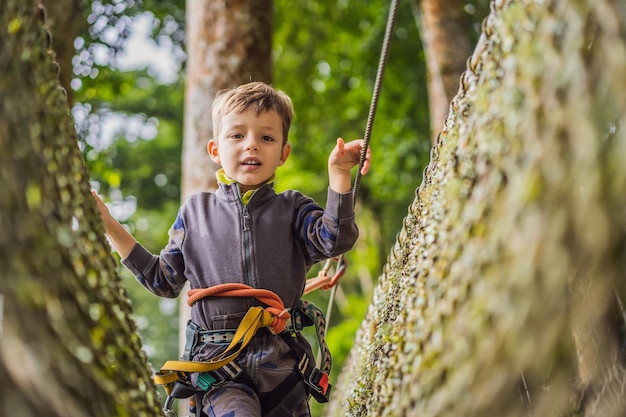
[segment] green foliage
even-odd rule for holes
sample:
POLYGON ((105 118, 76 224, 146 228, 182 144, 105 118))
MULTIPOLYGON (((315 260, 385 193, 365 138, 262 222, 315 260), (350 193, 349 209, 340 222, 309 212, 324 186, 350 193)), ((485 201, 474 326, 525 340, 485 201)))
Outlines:
MULTIPOLYGON (((119 214, 119 219, 125 222, 137 239, 156 252, 167 243, 167 231, 177 211, 180 199, 182 131, 182 108, 183 94, 180 84, 160 85, 144 71, 122 72, 105 67, 99 72, 107 82, 100 82, 99 78, 84 80, 82 89, 77 92, 93 98, 90 104, 92 109, 98 109, 83 126, 85 137, 85 153, 92 180, 100 186, 100 193, 108 197, 113 212, 119 214), (113 133, 108 146, 99 128, 113 114, 123 118, 118 123, 119 130, 113 133)), ((164 361, 178 356, 177 321, 177 310, 159 308, 166 302, 149 293, 135 282, 124 269, 120 268, 127 280, 127 286, 139 328, 152 366, 159 367, 164 361)))
MULTIPOLYGON (((275 55, 274 86, 288 92, 294 101, 297 117, 290 139, 293 147, 291 160, 278 172, 278 188, 298 188, 323 203, 328 180, 319 172, 325 172, 327 156, 339 136, 348 140, 364 137, 388 11, 389 1, 369 2, 365 5, 352 2, 291 2, 280 0, 275 2, 275 55)), ((404 3, 399 11, 371 136, 373 158, 371 170, 363 179, 359 192, 360 218, 368 211, 374 214, 376 231, 359 221, 360 227, 380 237, 373 243, 375 250, 370 252, 370 275, 378 276, 385 257, 399 229, 407 207, 421 181, 421 174, 431 145, 424 55, 409 5, 404 3)), ((356 279, 350 271, 344 281, 356 279)))
MULTIPOLYGON (((183 91, 182 76, 170 84, 160 83, 155 74, 147 68, 130 71, 122 71, 116 67, 117 55, 129 34, 130 24, 120 28, 120 21, 145 10, 140 4, 130 1, 127 7, 108 8, 95 1, 87 8, 89 21, 94 23, 82 46, 76 66, 75 95, 77 103, 73 109, 91 179, 119 219, 125 223, 140 242, 156 252, 167 243, 167 231, 175 216, 180 200, 183 104, 183 91), (108 45, 92 27, 104 19, 108 21, 108 27, 117 27, 121 31, 119 45, 108 45), (96 52, 104 48, 108 53, 96 60, 96 52)), ((154 296, 137 284, 124 268, 119 268, 124 277, 144 346, 153 367, 159 367, 164 361, 178 356, 178 330, 177 309, 172 309, 168 302, 154 296)), ((150 10, 157 19, 154 28, 155 38, 169 36, 173 59, 184 62, 175 52, 182 49, 184 39, 183 2, 145 2, 144 6, 155 5, 150 10)))
MULTIPOLYGON (((325 171, 327 156, 337 137, 343 137, 347 140, 363 137, 365 129, 386 21, 388 1, 369 2, 367 6, 346 2, 291 2, 280 0, 275 2, 275 58, 274 85, 291 95, 296 109, 297 119, 290 139, 294 147, 292 157, 305 163, 288 165, 280 175, 281 186, 300 188, 322 200, 325 196, 326 178, 310 183, 309 177, 325 171)), ((372 134, 372 145, 374 156, 372 171, 363 184, 362 197, 366 206, 376 200, 385 201, 386 208, 398 204, 404 211, 408 200, 407 196, 419 183, 420 175, 410 175, 424 166, 430 141, 424 59, 416 28, 409 10, 401 10, 396 28, 372 134), (409 172, 409 181, 398 181, 399 172, 409 172)))

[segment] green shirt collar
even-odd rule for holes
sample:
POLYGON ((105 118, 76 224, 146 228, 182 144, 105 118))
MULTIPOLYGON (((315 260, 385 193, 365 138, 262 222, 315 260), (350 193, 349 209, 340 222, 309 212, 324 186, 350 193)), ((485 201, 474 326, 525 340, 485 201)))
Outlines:
MULTIPOLYGON (((218 183, 227 184, 234 184, 238 182, 231 178, 225 173, 223 168, 220 168, 216 173, 216 178, 218 183)), ((252 190, 249 190, 242 194, 241 196, 243 204, 246 205, 249 203, 250 199, 256 190, 256 189, 252 190)), ((275 180, 275 175, 273 175, 264 183, 269 184, 273 184, 275 180)))

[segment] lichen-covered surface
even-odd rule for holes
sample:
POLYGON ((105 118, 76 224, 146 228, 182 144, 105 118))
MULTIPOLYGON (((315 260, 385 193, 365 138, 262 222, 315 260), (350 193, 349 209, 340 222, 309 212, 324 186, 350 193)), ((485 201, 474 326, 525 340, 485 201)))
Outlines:
POLYGON ((624 400, 625 374, 619 357, 621 317, 617 300, 626 300, 626 43, 626 4, 621 0, 502 0, 492 2, 492 9, 483 26, 484 33, 461 80, 459 92, 451 104, 452 112, 431 154, 431 160, 376 291, 367 316, 326 412, 333 416, 591 416, 626 415, 624 400))
POLYGON ((0 372, 0 416, 25 416, 70 417, 155 416, 160 414, 156 392, 134 323, 130 317, 130 306, 115 270, 90 193, 88 180, 64 93, 59 87, 58 74, 35 1, 5 0, 0 9, 0 372))

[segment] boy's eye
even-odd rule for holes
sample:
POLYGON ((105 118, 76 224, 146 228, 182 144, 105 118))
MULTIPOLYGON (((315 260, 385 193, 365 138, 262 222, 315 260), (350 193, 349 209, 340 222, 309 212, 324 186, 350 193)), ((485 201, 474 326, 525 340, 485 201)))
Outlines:
POLYGON ((274 138, 270 136, 264 135, 265 136, 261 136, 261 138, 263 141, 270 142, 274 140, 274 138))
POLYGON ((229 136, 233 139, 242 139, 244 135, 242 134, 236 133, 234 133, 229 136))

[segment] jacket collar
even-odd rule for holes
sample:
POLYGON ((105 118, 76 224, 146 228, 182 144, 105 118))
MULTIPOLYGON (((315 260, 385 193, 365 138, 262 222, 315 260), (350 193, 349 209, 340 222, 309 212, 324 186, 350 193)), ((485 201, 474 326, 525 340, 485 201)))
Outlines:
POLYGON ((242 194, 240 192, 239 184, 233 179, 227 176, 222 167, 216 173, 216 177, 218 185, 218 189, 224 193, 226 200, 231 201, 241 200, 244 205, 248 205, 253 195, 256 195, 255 200, 260 199, 262 195, 266 195, 268 190, 273 190, 274 180, 275 182, 275 175, 274 175, 258 188, 254 190, 249 190, 242 194))

